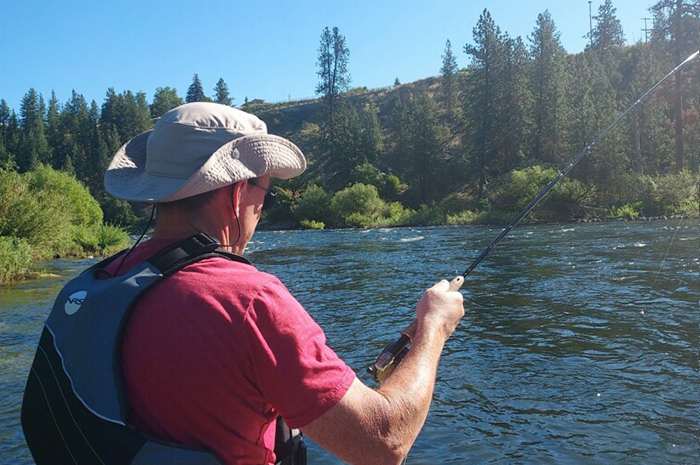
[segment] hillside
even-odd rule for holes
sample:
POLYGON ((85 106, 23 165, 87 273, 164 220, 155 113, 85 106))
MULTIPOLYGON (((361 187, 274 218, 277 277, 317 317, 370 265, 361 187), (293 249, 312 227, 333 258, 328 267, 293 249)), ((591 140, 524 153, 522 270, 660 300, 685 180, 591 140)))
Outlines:
MULTIPOLYGON (((280 135, 284 137, 291 137, 300 132, 303 123, 321 124, 321 112, 322 106, 321 99, 314 100, 294 101, 279 103, 263 103, 243 105, 242 109, 252 112, 265 121, 270 133, 280 135)), ((372 103, 379 107, 379 118, 384 128, 390 117, 391 105, 398 98, 405 99, 410 95, 422 90, 427 91, 430 96, 434 98, 439 90, 440 82, 440 76, 432 76, 409 83, 375 89, 358 88, 348 93, 347 101, 357 106, 372 103)))

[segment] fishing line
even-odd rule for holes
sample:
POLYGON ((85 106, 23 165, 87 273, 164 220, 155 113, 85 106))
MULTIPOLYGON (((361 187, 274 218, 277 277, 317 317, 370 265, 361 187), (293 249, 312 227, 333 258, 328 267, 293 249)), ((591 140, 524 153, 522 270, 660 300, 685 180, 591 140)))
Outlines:
POLYGON ((143 238, 148 230, 151 223, 154 217, 156 209, 156 205, 154 202, 152 209, 149 219, 142 233, 135 243, 121 260, 117 267, 116 271, 114 272, 113 276, 118 276, 119 271, 121 267, 124 263, 129 255, 140 242, 143 238))
MULTIPOLYGON (((700 49, 690 55, 638 98, 614 120, 577 155, 546 187, 542 189, 518 215, 511 221, 491 243, 467 268, 463 273, 450 281, 449 289, 454 292, 460 289, 465 279, 491 251, 513 228, 523 217, 527 215, 558 182, 582 159, 588 154, 593 147, 615 127, 618 123, 667 79, 700 55, 700 49)), ((387 345, 378 357, 374 365, 368 368, 373 378, 380 382, 387 377, 393 368, 405 355, 408 351, 408 346, 417 327, 417 321, 415 320, 402 332, 400 337, 387 345)))
POLYGON ((684 220, 683 215, 681 218, 675 230, 670 243, 662 260, 658 270, 651 286, 651 289, 653 289, 662 269, 667 257, 674 242, 682 221, 684 220))

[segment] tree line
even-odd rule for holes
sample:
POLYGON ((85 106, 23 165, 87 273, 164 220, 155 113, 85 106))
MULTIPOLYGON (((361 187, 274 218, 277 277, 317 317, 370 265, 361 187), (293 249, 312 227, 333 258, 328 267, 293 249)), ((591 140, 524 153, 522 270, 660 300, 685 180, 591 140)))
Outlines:
MULTIPOLYGON (((484 10, 460 51, 470 60, 467 68, 459 69, 451 41, 446 41, 438 77, 428 86, 395 83, 388 99, 371 94, 361 95, 350 87, 350 48, 337 27, 323 29, 318 50, 318 113, 285 135, 295 141, 309 158, 309 170, 300 178, 278 183, 281 201, 267 218, 269 224, 292 226, 366 226, 499 220, 518 204, 508 190, 528 191, 543 181, 543 176, 563 166, 625 108, 681 60, 698 48, 700 0, 662 0, 649 7, 654 19, 650 40, 628 46, 611 0, 607 0, 599 7, 586 49, 577 55, 565 52, 554 20, 547 11, 539 14, 529 37, 513 37, 499 28, 488 10, 484 10)), ((601 142, 572 173, 542 219, 564 219, 577 216, 626 212, 629 216, 697 212, 697 177, 700 151, 699 102, 700 74, 696 65, 676 74, 672 83, 660 89, 601 142)), ((187 101, 211 101, 234 106, 234 99, 222 78, 208 98, 196 73, 184 99, 172 87, 158 87, 150 103, 145 93, 109 89, 101 106, 76 92, 62 105, 53 93, 48 101, 31 88, 22 100, 18 114, 0 99, 0 167, 22 173, 47 165, 70 174, 85 184, 100 204, 107 222, 129 225, 136 221, 135 206, 106 195, 101 180, 110 158, 127 139, 149 128, 162 113, 187 101)), ((274 131, 279 114, 262 106, 254 109, 274 131)), ((241 108, 253 109, 246 98, 241 108)))
MULTIPOLYGON (((460 71, 450 39, 446 42, 438 81, 428 85, 402 89, 400 85, 389 101, 347 98, 349 49, 337 28, 323 30, 318 58, 319 87, 323 107, 319 124, 305 124, 299 132, 290 134, 313 160, 304 184, 314 183, 331 194, 358 183, 373 185, 379 190, 394 176, 393 193, 380 196, 417 210, 429 205, 454 204, 457 197, 463 199, 462 209, 493 213, 493 208, 512 210, 498 201, 500 192, 520 186, 513 179, 529 178, 526 183, 545 183, 541 172, 562 168, 638 97, 698 47, 700 34, 700 1, 662 0, 649 7, 655 19, 649 40, 625 47, 624 33, 611 0, 606 0, 599 8, 584 52, 567 55, 554 20, 547 11, 539 14, 529 37, 513 37, 499 28, 487 8, 482 12, 463 51, 470 64, 460 71)), ((571 174, 570 199, 559 203, 559 219, 602 212, 605 217, 624 210, 630 216, 685 212, 697 214, 697 184, 700 148, 699 110, 700 76, 698 64, 679 72, 597 145, 571 174), (659 192, 672 184, 677 195, 659 192)))

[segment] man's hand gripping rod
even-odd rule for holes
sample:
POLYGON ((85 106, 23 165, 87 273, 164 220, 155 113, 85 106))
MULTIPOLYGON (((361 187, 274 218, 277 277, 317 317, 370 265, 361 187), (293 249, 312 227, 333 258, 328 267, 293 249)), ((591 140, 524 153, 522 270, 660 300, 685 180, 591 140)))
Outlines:
MULTIPOLYGON (((464 280, 489 253, 513 228, 518 222, 534 208, 537 204, 579 161, 629 113, 667 79, 683 67, 697 58, 700 54, 700 50, 695 52, 678 65, 642 95, 630 106, 624 111, 594 139, 545 187, 533 199, 501 232, 493 241, 469 266, 461 275, 456 277, 450 282, 449 291, 458 291, 463 284, 464 280)), ((418 322, 414 320, 407 328, 402 331, 400 337, 386 346, 377 359, 374 365, 368 369, 375 380, 381 382, 387 378, 393 369, 403 358, 410 348, 408 346, 415 334, 418 322)))

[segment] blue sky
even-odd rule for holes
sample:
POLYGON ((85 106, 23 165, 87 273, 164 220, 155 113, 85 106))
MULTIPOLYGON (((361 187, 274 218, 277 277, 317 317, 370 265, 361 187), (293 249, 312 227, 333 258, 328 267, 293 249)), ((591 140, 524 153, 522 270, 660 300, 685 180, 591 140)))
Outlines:
MULTIPOLYGON (((353 86, 379 87, 392 85, 396 77, 403 83, 438 74, 446 40, 450 39, 460 67, 468 66, 468 58, 463 52, 464 44, 472 42, 472 30, 484 8, 488 8, 501 30, 526 39, 532 33, 538 14, 548 9, 561 33, 561 43, 570 54, 584 50, 589 24, 589 0, 444 0, 425 1, 409 0, 338 1, 328 0, 278 0, 251 2, 211 0, 205 2, 129 0, 106 2, 99 0, 52 1, 46 0, 0 0, 2 19, 0 27, 0 96, 17 112, 23 95, 32 87, 48 99, 53 89, 61 103, 67 101, 73 89, 101 105, 107 89, 144 91, 150 102, 157 87, 173 86, 183 98, 195 72, 199 74, 208 96, 220 77, 226 81, 237 106, 247 97, 275 101, 312 97, 317 83, 316 64, 318 43, 323 27, 338 26, 350 50, 349 68, 353 86)), ((613 0, 628 43, 644 40, 644 17, 649 17, 648 7, 656 0, 613 0)), ((592 0, 593 15, 603 0, 592 0)))

